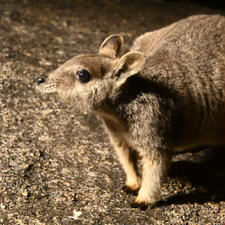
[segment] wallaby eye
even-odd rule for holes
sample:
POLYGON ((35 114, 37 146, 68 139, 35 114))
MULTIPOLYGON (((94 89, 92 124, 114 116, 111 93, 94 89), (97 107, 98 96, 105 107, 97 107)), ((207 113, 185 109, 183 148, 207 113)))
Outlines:
POLYGON ((86 70, 83 69, 77 72, 77 76, 78 80, 82 83, 86 83, 90 81, 90 73, 86 70))

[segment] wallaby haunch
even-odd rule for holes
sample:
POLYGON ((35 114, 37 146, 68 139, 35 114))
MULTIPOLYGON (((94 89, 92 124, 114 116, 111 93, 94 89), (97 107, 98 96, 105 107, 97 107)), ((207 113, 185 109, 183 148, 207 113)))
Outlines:
POLYGON ((71 101, 75 106, 87 109, 95 113, 104 123, 120 161, 126 174, 126 188, 139 193, 132 206, 139 206, 155 203, 159 198, 160 188, 168 170, 173 152, 187 149, 202 145, 225 146, 225 17, 216 15, 199 15, 184 19, 162 29, 144 34, 135 40, 130 52, 118 57, 120 51, 123 44, 123 38, 119 35, 112 35, 103 42, 97 54, 88 54, 76 56, 48 75, 37 80, 37 89, 43 93, 57 93, 62 99, 71 101), (131 149, 137 151, 142 158, 143 167, 141 177, 137 174, 136 167, 130 156, 131 149))

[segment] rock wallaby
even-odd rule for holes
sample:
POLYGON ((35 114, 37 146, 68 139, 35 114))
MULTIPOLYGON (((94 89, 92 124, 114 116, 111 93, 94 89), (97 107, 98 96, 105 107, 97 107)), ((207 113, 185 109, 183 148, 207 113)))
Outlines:
POLYGON ((104 123, 120 162, 126 174, 126 184, 127 190, 138 191, 138 195, 132 204, 136 208, 144 205, 153 204, 159 199, 161 186, 168 170, 173 152, 203 145, 216 146, 225 146, 225 17, 217 15, 197 15, 179 21, 162 29, 146 33, 136 39, 129 52, 119 57, 119 53, 123 44, 123 38, 117 34, 109 36, 101 45, 97 54, 86 54, 77 56, 71 59, 54 71, 38 79, 36 85, 38 90, 43 93, 57 93, 64 100, 68 100, 78 107, 87 109, 95 113, 104 123), (142 159, 142 168, 141 177, 136 170, 136 167, 130 156, 131 150, 137 151, 142 159))

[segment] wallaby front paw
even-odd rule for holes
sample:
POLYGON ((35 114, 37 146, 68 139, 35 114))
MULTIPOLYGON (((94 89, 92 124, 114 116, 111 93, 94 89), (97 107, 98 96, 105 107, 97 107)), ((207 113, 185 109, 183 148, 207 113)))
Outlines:
POLYGON ((156 206, 156 202, 158 202, 154 199, 147 199, 143 200, 142 198, 142 200, 138 197, 130 204, 132 208, 140 208, 141 210, 145 210, 149 207, 151 207, 151 208, 155 206, 156 206))
POLYGON ((125 186, 127 190, 130 190, 130 192, 136 192, 140 189, 141 183, 141 179, 138 177, 134 179, 127 180, 125 186))
POLYGON ((145 204, 146 205, 151 205, 151 206, 155 205, 158 200, 158 195, 157 197, 155 196, 156 197, 151 196, 148 194, 147 193, 143 193, 142 189, 141 191, 139 191, 138 195, 132 204, 132 207, 139 208, 143 208, 145 204))

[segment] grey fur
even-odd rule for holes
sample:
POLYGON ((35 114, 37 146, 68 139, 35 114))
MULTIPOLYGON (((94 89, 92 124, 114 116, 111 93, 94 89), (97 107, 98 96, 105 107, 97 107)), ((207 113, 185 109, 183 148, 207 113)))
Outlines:
POLYGON ((187 18, 162 29, 144 34, 135 40, 130 52, 120 58, 116 58, 123 41, 120 35, 113 35, 106 39, 102 45, 98 54, 77 56, 70 60, 48 75, 44 83, 37 86, 38 90, 44 93, 51 92, 56 92, 64 99, 68 99, 77 106, 84 106, 94 112, 102 119, 109 134, 111 142, 117 153, 127 176, 126 185, 133 190, 139 190, 135 204, 153 204, 158 200, 161 185, 168 169, 173 151, 188 149, 200 145, 225 146, 225 18, 217 15, 199 15, 187 18), (143 164, 142 179, 138 175, 135 166, 130 158, 130 149, 135 149, 142 157, 143 164), (91 75, 91 81, 85 84, 81 84, 76 77, 76 73, 81 69, 87 69, 91 75))

